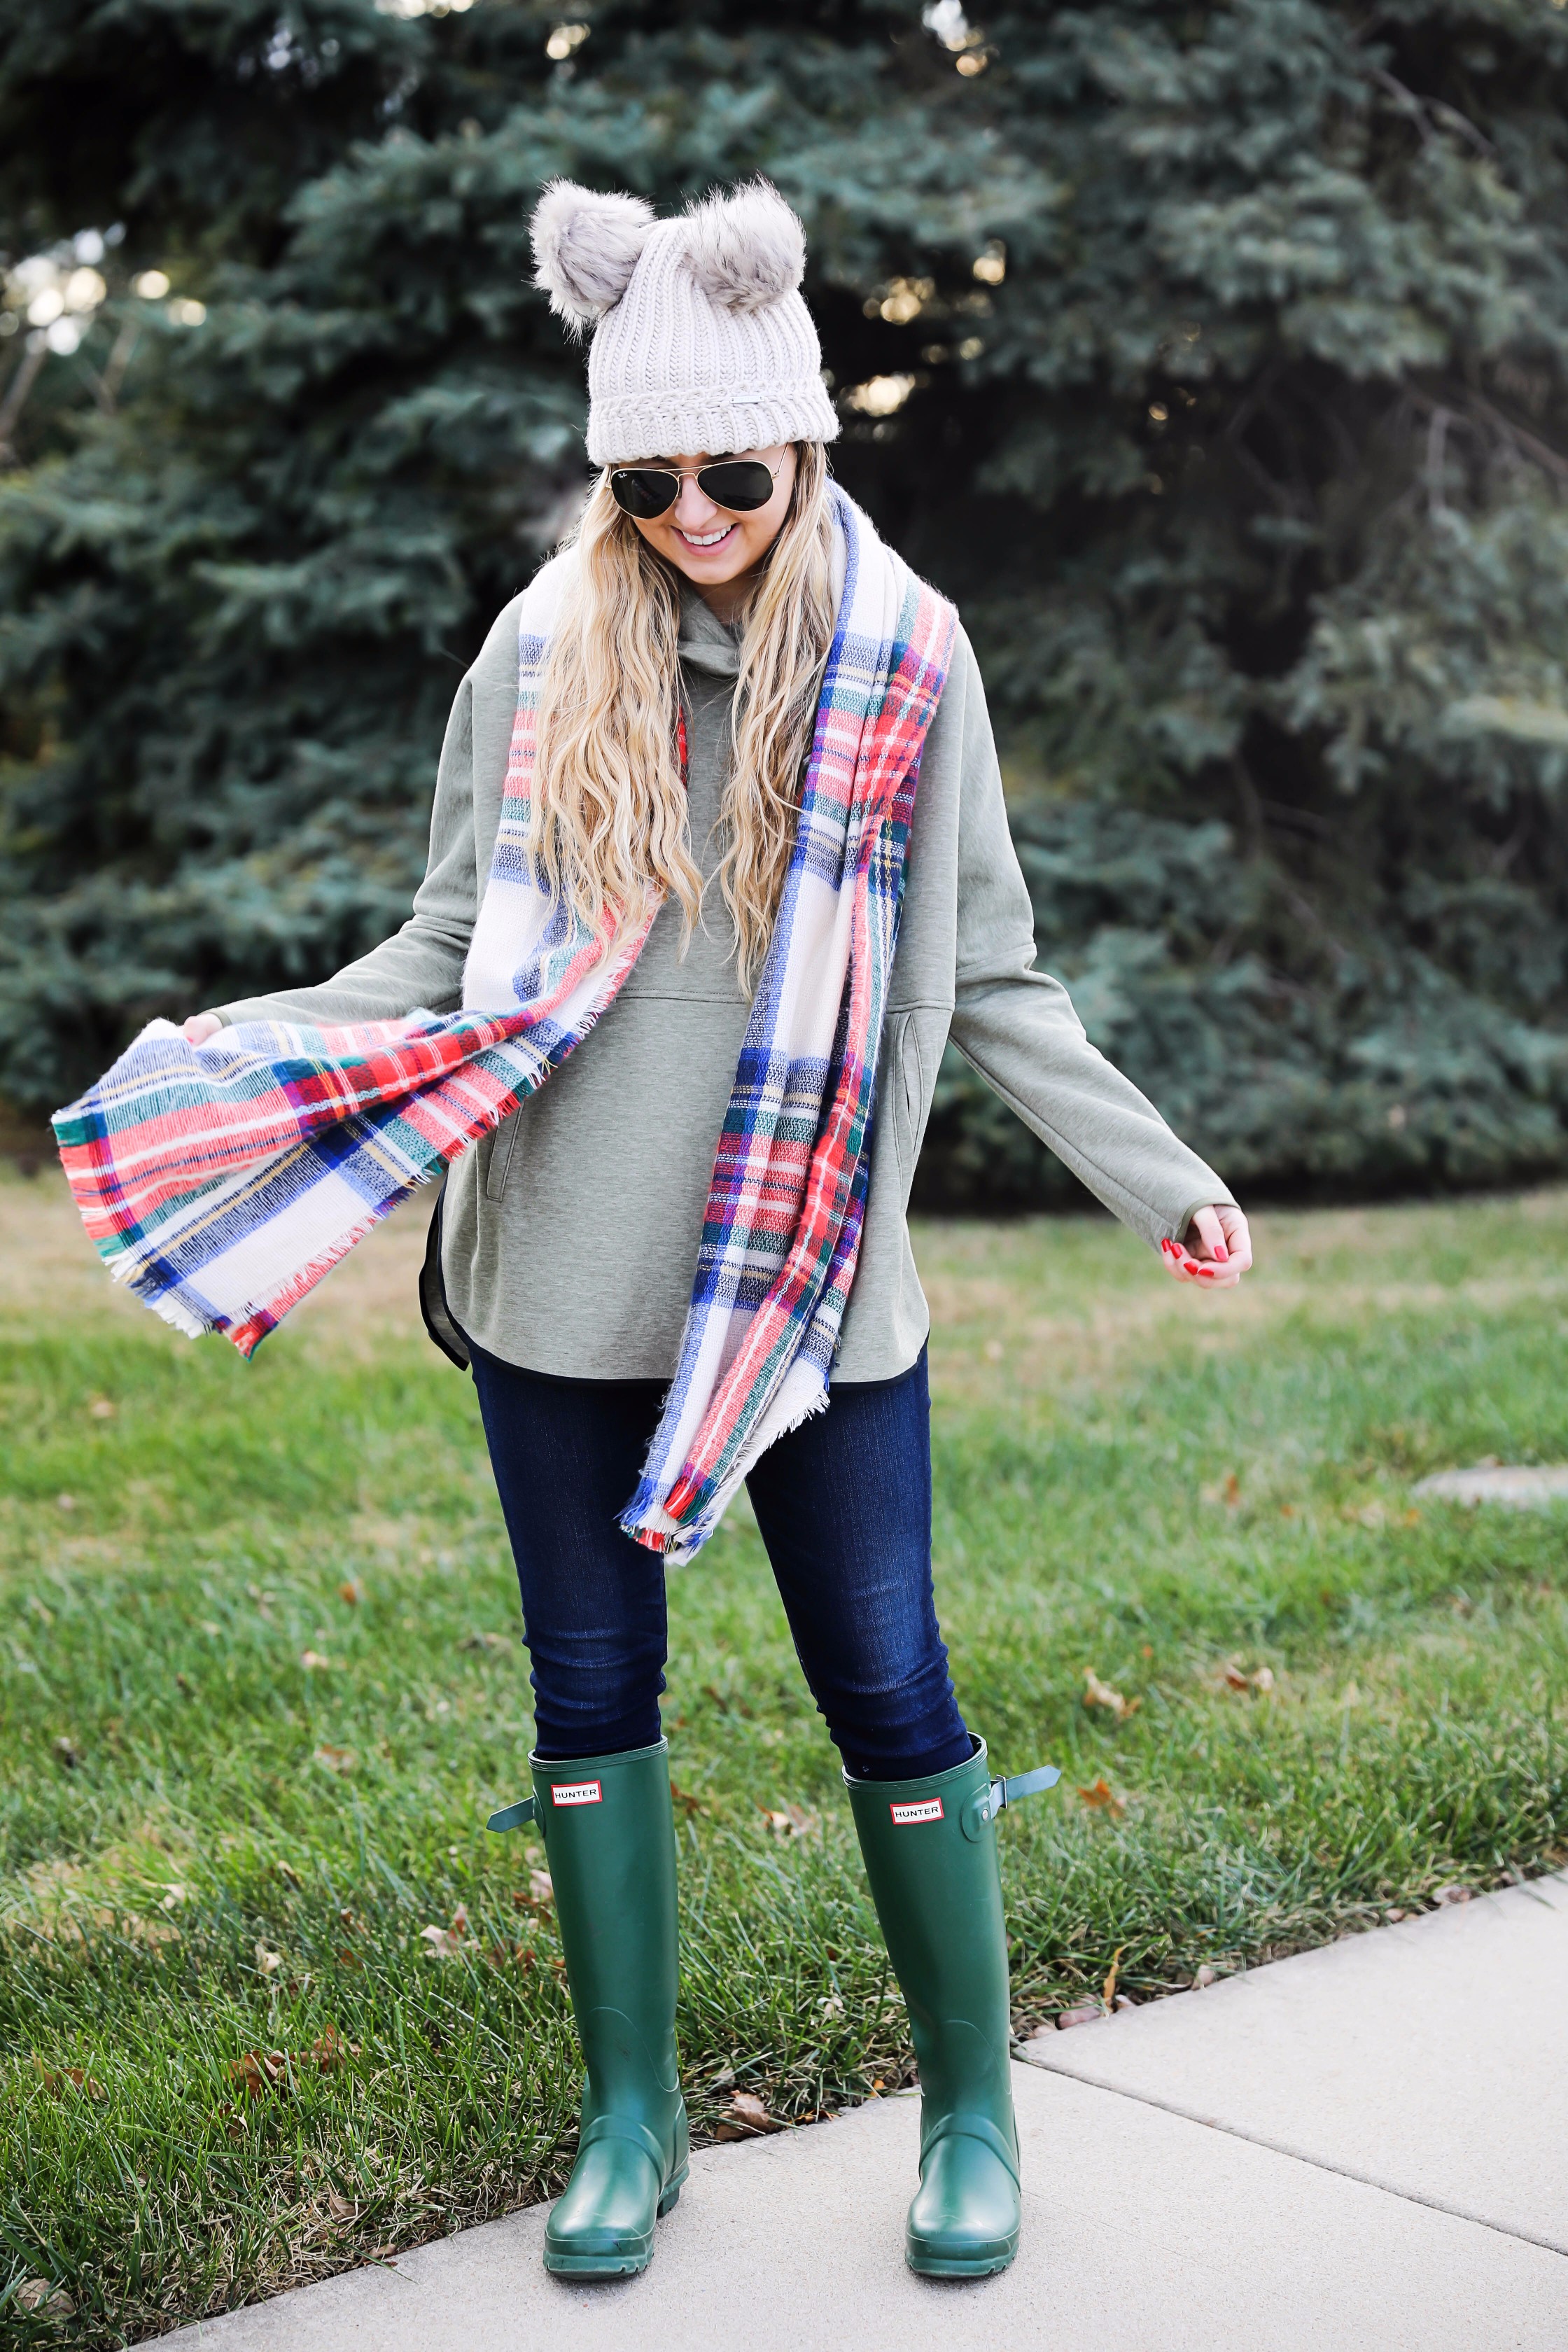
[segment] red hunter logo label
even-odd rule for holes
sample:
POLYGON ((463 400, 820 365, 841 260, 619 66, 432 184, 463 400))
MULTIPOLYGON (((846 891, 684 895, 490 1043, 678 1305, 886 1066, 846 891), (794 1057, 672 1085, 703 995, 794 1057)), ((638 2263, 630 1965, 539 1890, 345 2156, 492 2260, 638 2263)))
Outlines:
POLYGON ((900 1826, 935 1822, 945 1818, 942 1801, 940 1798, 934 1797, 923 1801, 890 1803, 890 1811, 893 1823, 900 1826))
POLYGON ((558 1808, 595 1804, 602 1801, 602 1785, 598 1779, 576 1782, 554 1784, 552 1789, 552 1803, 558 1808))

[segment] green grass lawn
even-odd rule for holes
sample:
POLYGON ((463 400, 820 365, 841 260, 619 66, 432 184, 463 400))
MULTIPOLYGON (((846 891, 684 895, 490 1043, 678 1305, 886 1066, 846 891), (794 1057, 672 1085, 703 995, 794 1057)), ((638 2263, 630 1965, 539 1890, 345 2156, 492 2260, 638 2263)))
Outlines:
MULTIPOLYGON (((416 1233, 382 1234, 247 1366, 216 1341, 190 1346, 109 1290, 52 1179, 0 1181, 0 2329, 6 2343, 116 2344, 550 2194, 570 2163, 577 2071, 552 1921, 526 1840, 486 1836, 486 1813, 525 1790, 530 1711, 511 1573, 470 1387, 416 1332, 408 1291, 416 1233), (71 2303, 24 2312, 17 2291, 42 2278, 71 2303)), ((1017 2021, 1024 2029, 1100 1989, 1111 1967, 1136 2000, 1410 1911, 1454 1883, 1479 1888, 1568 1859, 1568 1622, 1563 1515, 1411 1504, 1412 1482, 1450 1463, 1568 1459, 1568 1193, 1514 1202, 1263 1218, 1258 1276, 1236 1298, 1180 1292, 1125 1234, 1099 1219, 923 1228, 916 1242, 933 1302, 938 1592, 962 1704, 1006 1771, 1058 1760, 1064 1784, 1002 1823, 1017 2021), (1122 1696, 1127 1711, 1085 1704, 1086 1669, 1122 1696)), ((788 2119, 817 2115, 905 2079, 910 2063, 828 1745, 802 1685, 755 1531, 741 1510, 697 1565, 674 1576, 668 1727, 683 1846, 685 2081, 698 2136, 710 2136, 738 2086, 788 2119)))

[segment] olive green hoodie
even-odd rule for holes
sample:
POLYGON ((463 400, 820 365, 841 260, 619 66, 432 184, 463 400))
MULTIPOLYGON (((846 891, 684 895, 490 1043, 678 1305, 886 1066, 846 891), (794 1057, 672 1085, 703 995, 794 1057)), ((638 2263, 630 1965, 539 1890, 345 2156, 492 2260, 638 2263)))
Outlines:
MULTIPOLYGON (((522 1367, 570 1378, 668 1378, 674 1371, 692 1282, 710 1172, 749 1011, 736 981, 730 921, 716 887, 705 900, 705 922, 681 958, 679 908, 667 904, 614 1004, 544 1087, 453 1166, 444 1205, 443 1273, 451 1313, 482 1349, 522 1367)), ((879 1063, 868 1211, 835 1376, 847 1381, 890 1379, 915 1361, 930 1324, 904 1218, 942 1049, 949 1037, 999 1095, 1106 1205, 1150 1244, 1182 1236, 1196 1207, 1231 1199, 1226 1188, 1088 1040, 1061 984, 1036 970, 1031 904, 1008 832, 997 761, 975 657, 962 630, 922 759, 909 852, 906 892, 879 1063)), ((229 1003, 222 1017, 348 1021, 457 1008, 470 934, 497 831, 518 688, 517 604, 500 614, 456 698, 439 763, 427 872, 403 929, 322 985, 229 1003)), ((695 593, 683 600, 680 658, 688 717, 690 835, 703 875, 714 872, 739 645, 695 593)))

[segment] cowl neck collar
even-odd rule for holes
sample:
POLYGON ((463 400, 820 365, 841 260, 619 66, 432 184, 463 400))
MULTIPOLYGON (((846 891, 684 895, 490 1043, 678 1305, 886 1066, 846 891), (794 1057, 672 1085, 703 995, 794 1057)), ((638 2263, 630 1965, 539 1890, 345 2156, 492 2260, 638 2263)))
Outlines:
POLYGON ((743 624, 731 629, 721 621, 696 589, 689 584, 682 587, 678 654, 683 665, 710 676, 732 678, 738 677, 743 624))

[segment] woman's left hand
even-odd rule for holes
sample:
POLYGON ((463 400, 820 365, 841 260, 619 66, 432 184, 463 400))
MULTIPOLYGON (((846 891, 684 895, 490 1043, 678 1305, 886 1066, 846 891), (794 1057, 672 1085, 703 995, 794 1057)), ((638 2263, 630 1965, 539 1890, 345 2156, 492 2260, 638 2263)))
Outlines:
POLYGON ((1177 1279, 1194 1281, 1210 1287, 1235 1286, 1253 1264, 1248 1223, 1242 1212, 1231 1203, 1199 1208, 1191 1218, 1184 1243, 1164 1239, 1160 1245, 1166 1267, 1177 1279))

